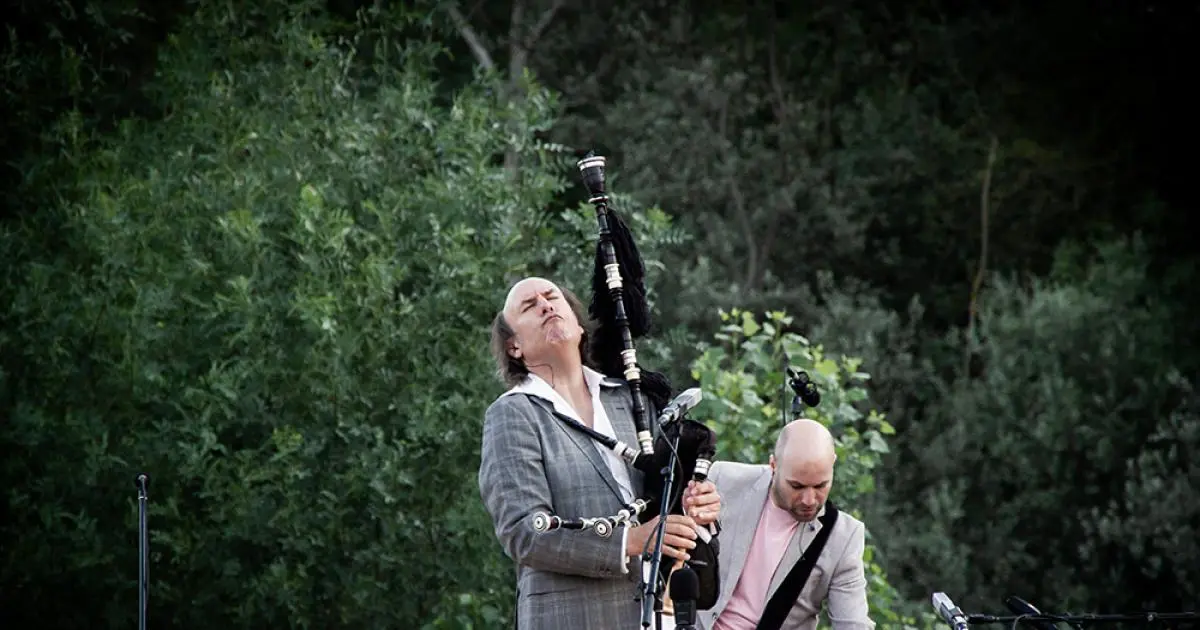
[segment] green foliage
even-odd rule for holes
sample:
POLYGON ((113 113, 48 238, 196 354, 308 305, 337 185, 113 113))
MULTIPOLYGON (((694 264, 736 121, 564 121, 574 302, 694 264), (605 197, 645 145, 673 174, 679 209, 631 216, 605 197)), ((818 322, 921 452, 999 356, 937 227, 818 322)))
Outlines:
MULTIPOLYGON (((834 433, 838 458, 835 494, 840 507, 861 518, 860 504, 875 492, 875 472, 895 430, 880 413, 870 407, 865 386, 870 376, 861 370, 861 360, 851 356, 827 357, 820 345, 813 346, 805 337, 791 330, 792 318, 783 312, 767 312, 761 320, 750 312, 735 309, 720 313, 721 325, 713 344, 704 344, 700 356, 692 363, 692 376, 705 391, 705 403, 694 410, 693 417, 706 423, 718 433, 718 458, 751 463, 766 463, 781 425, 794 417, 784 403, 795 395, 786 382, 785 367, 805 371, 821 392, 820 405, 802 410, 802 415, 822 422, 834 433)), ((873 619, 883 627, 910 628, 931 628, 932 618, 927 614, 913 612, 912 605, 904 601, 888 580, 877 556, 875 537, 869 524, 867 546, 864 557, 869 585, 868 595, 873 619)))
MULTIPOLYGON (((1112 579, 1121 580, 1123 575, 1135 575, 1154 584, 1159 592, 1193 592, 1200 583, 1200 565, 1191 560, 1200 556, 1200 505, 1194 500, 1195 488, 1200 487, 1200 467, 1196 457, 1200 444, 1200 401, 1190 384, 1174 383, 1188 395, 1183 404, 1164 418, 1146 439, 1140 451, 1126 457, 1121 472, 1124 477, 1119 494, 1091 508, 1085 522, 1086 539, 1082 551, 1087 557, 1108 559, 1113 557, 1112 549, 1127 549, 1114 566, 1107 567, 1112 579)), ((1187 609, 1187 600, 1175 602, 1160 596, 1163 608, 1187 609)))
MULTIPOLYGON (((1104 178, 1078 175, 1096 172, 1093 164, 1076 164, 1056 145, 1046 146, 1007 128, 1007 119, 990 109, 1008 97, 965 76, 975 39, 997 33, 1001 26, 993 16, 952 17, 917 9, 901 20, 877 3, 847 2, 836 11, 786 11, 775 6, 735 7, 701 14, 669 10, 666 2, 609 7, 617 28, 601 33, 564 32, 569 39, 537 62, 544 75, 557 77, 565 91, 596 107, 573 108, 553 130, 564 140, 595 135, 620 141, 620 154, 628 173, 624 189, 664 208, 694 235, 689 247, 664 253, 675 273, 659 287, 673 298, 664 303, 665 320, 702 331, 713 308, 785 309, 807 324, 823 314, 815 274, 836 273, 839 285, 860 281, 890 309, 903 310, 915 295, 929 307, 925 316, 940 330, 961 320, 980 253, 982 187, 989 181, 988 269, 1046 269, 1054 245, 1030 236, 1032 230, 1081 229, 1090 222, 1079 216, 1078 201, 1063 193, 1068 186, 1089 190, 1104 178), (611 83, 595 67, 620 67, 611 83), (994 160, 988 161, 993 133, 1000 138, 994 160), (578 62, 586 54, 600 57, 591 65, 578 62)), ((1089 211, 1103 212, 1097 200, 1089 211)))
POLYGON ((0 146, 4 146, 6 159, 0 175, 0 198, 9 209, 31 211, 38 206, 29 196, 40 196, 42 186, 53 186, 54 178, 68 173, 47 169, 35 159, 45 138, 42 134, 67 108, 83 113, 89 126, 105 125, 114 111, 130 106, 136 99, 127 88, 141 73, 155 43, 150 31, 174 9, 170 1, 147 6, 134 0, 54 0, 46 2, 16 3, 6 15, 3 43, 0 48, 0 105, 7 114, 0 126, 0 146))
POLYGON ((112 136, 91 138, 67 116, 56 137, 77 175, 60 205, 0 235, 6 278, 13 290, 4 339, 4 394, 14 403, 1 430, 7 510, 1 571, 10 619, 31 621, 53 610, 57 628, 130 625, 136 597, 134 472, 151 474, 152 617, 177 626, 358 627, 496 627, 511 612, 511 570, 494 541, 475 488, 479 428, 488 393, 498 386, 487 368, 486 331, 505 288, 499 280, 524 266, 525 252, 555 235, 527 231, 526 209, 544 206, 561 184, 548 155, 529 147, 517 181, 497 163, 510 143, 495 121, 509 116, 530 128, 546 125, 555 102, 535 85, 520 111, 501 101, 485 77, 442 104, 432 70, 439 49, 419 39, 393 37, 403 14, 364 20, 345 41, 325 34, 349 30, 326 19, 318 3, 263 2, 241 8, 206 3, 167 44, 151 94, 167 116, 161 123, 128 119, 112 136), (62 239, 54 250, 39 250, 35 236, 55 233, 62 239), (66 589, 73 593, 70 610, 60 607, 66 589))
POLYGON ((1152 291, 1144 251, 1137 239, 1100 246, 1094 258, 1081 265, 1064 256, 1053 280, 1035 281, 1028 287, 1000 277, 987 289, 976 338, 948 344, 975 357, 976 373, 941 379, 942 394, 919 423, 907 429, 912 464, 894 469, 887 486, 897 510, 892 522, 911 535, 885 541, 894 568, 913 582, 955 593, 962 606, 993 608, 1010 592, 1038 598, 1046 607, 1136 610, 1147 604, 1166 610, 1190 605, 1181 595, 1196 589, 1194 537, 1199 518, 1191 502, 1179 499, 1195 474, 1186 454, 1197 445, 1195 409, 1179 408, 1191 391, 1171 361, 1175 340, 1171 316, 1152 291), (1165 526, 1180 535, 1159 535, 1165 526), (1117 583, 1116 591, 1096 586, 1117 583))
MULTIPOLYGON (((605 3, 558 15, 533 43, 520 77, 481 72, 441 3, 87 0, 20 4, 6 33, 1 99, 7 106, 0 234, 0 455, 7 519, 0 526, 0 605, 11 622, 67 627, 130 624, 135 593, 133 472, 151 472, 152 617, 180 626, 501 627, 512 617, 511 566, 496 546, 473 485, 479 419, 498 384, 487 375, 486 326, 508 280, 531 273, 552 276, 586 296, 595 244, 595 212, 563 191, 579 185, 573 149, 594 147, 609 157, 610 188, 646 259, 658 331, 638 349, 644 365, 683 382, 714 307, 788 311, 823 348, 812 348, 769 315, 747 334, 744 313, 730 314, 717 345, 700 344, 707 393, 721 392, 722 452, 760 462, 785 411, 781 351, 789 342, 827 395, 815 416, 845 430, 843 498, 888 534, 871 538, 872 604, 889 621, 909 616, 881 571, 924 612, 929 589, 949 590, 966 607, 996 608, 1000 593, 1021 591, 1048 607, 1171 608, 1200 587, 1195 452, 1200 443, 1189 336, 1195 329, 1191 264, 1150 269, 1139 246, 1058 247, 1065 235, 1092 243, 1141 225, 1157 243, 1187 240, 1167 207, 1130 209, 1132 158, 1095 159, 1094 138, 1114 144, 1100 109, 1050 108, 1065 83, 1052 72, 1027 74, 1028 63, 1077 19, 1017 20, 1030 9, 939 12, 929 5, 900 19, 869 3, 780 14, 772 6, 695 15, 666 2, 605 3), (991 179, 988 271, 1050 277, 985 283, 976 338, 941 333, 961 324, 979 254, 982 186, 992 134, 1000 141, 991 179), (533 74, 562 89, 564 116, 533 74), (896 437, 873 425, 871 407, 886 411, 896 437), (604 29, 563 28, 564 18, 612 26, 604 29), (511 149, 521 161, 518 173, 499 167, 511 149), (506 101, 513 78, 528 98, 506 101), (890 452, 871 451, 873 430, 890 452)), ((495 59, 504 60, 512 7, 494 2, 468 13, 495 59)), ((1098 23, 1108 43, 1139 20, 1098 23)), ((1113 84, 1110 66, 1097 71, 1071 79, 1113 84)))

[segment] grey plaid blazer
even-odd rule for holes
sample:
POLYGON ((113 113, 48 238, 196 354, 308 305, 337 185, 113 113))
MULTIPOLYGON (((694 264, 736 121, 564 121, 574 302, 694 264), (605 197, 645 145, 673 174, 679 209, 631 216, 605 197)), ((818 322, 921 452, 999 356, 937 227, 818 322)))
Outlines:
MULTIPOLYGON (((506 553, 517 565, 517 630, 620 630, 640 628, 640 609, 638 598, 639 562, 626 565, 623 531, 620 527, 608 538, 601 538, 592 531, 560 530, 538 534, 532 527, 532 516, 540 510, 566 518, 613 516, 622 508, 619 486, 589 436, 567 426, 548 401, 522 394, 501 396, 486 410, 478 481, 483 502, 492 519, 496 535, 506 553)), ((605 378, 599 395, 619 441, 636 445, 631 390, 623 380, 605 378)), ((628 466, 634 497, 642 494, 642 473, 628 466)))

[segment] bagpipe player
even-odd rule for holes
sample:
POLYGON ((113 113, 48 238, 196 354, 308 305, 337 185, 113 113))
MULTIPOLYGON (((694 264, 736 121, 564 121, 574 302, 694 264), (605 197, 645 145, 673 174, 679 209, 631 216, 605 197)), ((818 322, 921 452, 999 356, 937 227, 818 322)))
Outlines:
MULTIPOLYGON (((609 536, 599 536, 593 531, 563 528, 540 532, 535 530, 531 517, 539 511, 573 519, 615 514, 643 493, 642 473, 601 443, 572 428, 574 422, 628 445, 637 442, 634 407, 654 408, 650 405, 634 404, 632 387, 625 380, 607 376, 588 364, 591 323, 578 299, 569 291, 544 278, 530 277, 513 284, 491 327, 491 348, 499 376, 508 389, 486 409, 478 479, 481 496, 503 550, 516 564, 516 629, 521 630, 620 630, 641 627, 642 553, 653 546, 658 516, 638 526, 620 523, 609 536)), ((686 514, 668 514, 662 550, 664 560, 686 560, 696 545, 698 528, 712 526, 721 515, 721 498, 714 483, 687 480, 683 498, 686 514)), ((651 425, 654 418, 645 418, 641 426, 651 425)))

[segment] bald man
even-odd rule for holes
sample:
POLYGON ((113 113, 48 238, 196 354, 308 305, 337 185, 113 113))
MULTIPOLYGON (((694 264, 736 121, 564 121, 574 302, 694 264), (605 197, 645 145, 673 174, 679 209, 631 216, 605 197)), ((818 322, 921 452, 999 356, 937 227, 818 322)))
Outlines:
POLYGON ((790 422, 780 433, 767 465, 752 465, 729 462, 714 462, 709 474, 723 495, 722 543, 719 551, 721 593, 714 608, 700 616, 708 630, 810 630, 816 627, 818 613, 825 602, 829 621, 835 630, 872 630, 876 625, 869 619, 863 558, 865 530, 863 523, 826 501, 833 483, 836 454, 833 437, 823 425, 807 418, 790 422), (786 580, 829 521, 833 525, 824 536, 824 546, 802 587, 796 586, 794 601, 788 593, 788 582, 799 582, 799 577, 786 580), (774 599, 773 611, 768 615, 768 603, 774 599))
MULTIPOLYGON (((510 388, 486 409, 478 479, 481 495, 504 551, 517 564, 517 630, 612 630, 638 627, 642 611, 637 599, 643 566, 639 559, 657 525, 658 517, 638 527, 619 527, 608 539, 591 531, 562 529, 538 534, 531 525, 534 513, 545 512, 570 519, 612 516, 643 492, 642 474, 597 441, 571 425, 576 422, 630 445, 636 444, 632 391, 626 381, 607 377, 585 364, 589 326, 581 303, 572 293, 543 278, 528 278, 514 284, 492 325, 491 348, 501 380, 510 388)), ((662 549, 665 558, 686 559, 696 543, 698 526, 709 526, 718 519, 722 503, 713 483, 690 484, 684 494, 691 516, 669 515, 662 549)), ((644 399, 648 426, 654 427, 652 404, 644 399)), ((670 618, 664 618, 664 628, 670 628, 670 618)))

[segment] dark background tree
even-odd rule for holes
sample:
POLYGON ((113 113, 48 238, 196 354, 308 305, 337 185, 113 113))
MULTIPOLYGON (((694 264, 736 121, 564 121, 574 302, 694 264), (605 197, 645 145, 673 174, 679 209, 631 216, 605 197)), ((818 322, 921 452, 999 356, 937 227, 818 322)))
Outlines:
MULTIPOLYGON (((877 610, 897 625, 941 589, 969 608, 995 610, 1014 591, 1049 608, 1117 610, 1193 608, 1200 584, 1198 472, 1196 261, 1188 152, 1195 139, 1189 98, 1199 7, 1185 3, 891 3, 851 1, 829 4, 512 0, 503 3, 340 1, 238 3, 61 0, 17 5, 4 49, 3 208, 0 212, 0 417, 7 514, 3 535, 3 608, 17 620, 67 627, 130 623, 135 595, 133 472, 153 468, 154 611, 172 625, 503 627, 511 612, 511 573, 478 506, 474 478, 481 411, 499 390, 483 351, 487 323, 508 278, 538 271, 584 286, 594 234, 571 164, 586 149, 600 150, 650 266, 657 330, 642 356, 680 385, 717 369, 703 362, 724 336, 719 310, 789 311, 789 326, 831 355, 859 356, 871 378, 859 407, 883 412, 897 432, 853 498, 872 529, 877 610)), ((785 405, 764 386, 763 409, 785 405)))

